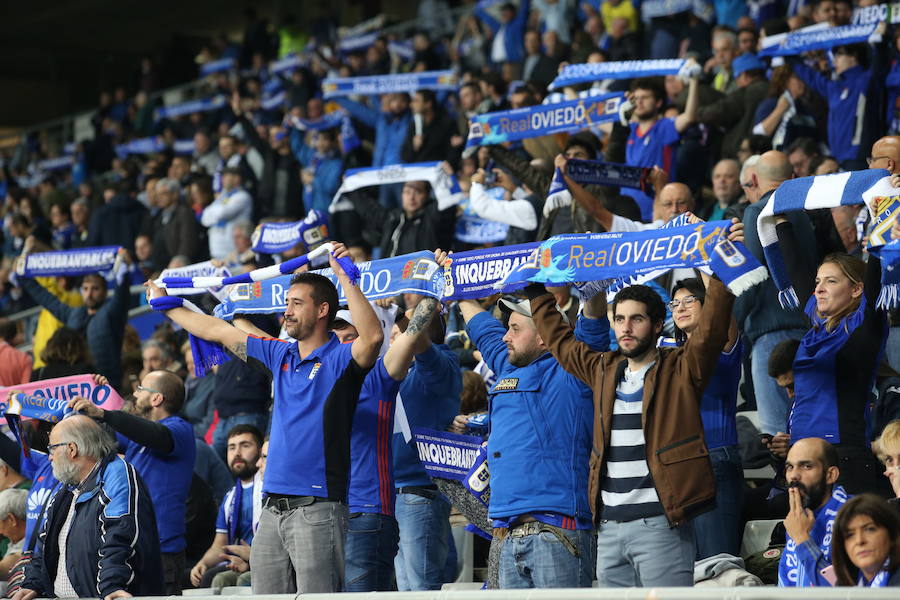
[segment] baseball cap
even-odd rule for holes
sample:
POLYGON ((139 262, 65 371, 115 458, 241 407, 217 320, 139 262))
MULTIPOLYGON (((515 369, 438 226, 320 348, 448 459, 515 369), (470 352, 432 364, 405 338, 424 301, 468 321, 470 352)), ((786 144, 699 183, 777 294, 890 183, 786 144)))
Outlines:
POLYGON ((748 70, 765 70, 766 66, 756 54, 750 53, 745 53, 735 58, 732 62, 732 72, 734 77, 736 78, 748 70))
POLYGON ((351 314, 348 309, 341 309, 337 311, 337 312, 334 320, 332 324, 332 329, 342 329, 348 325, 355 326, 353 322, 351 314))
MULTIPOLYGON (((508 315, 514 312, 529 318, 533 318, 532 312, 530 304, 530 300, 518 298, 511 296, 506 296, 499 300, 498 305, 502 312, 508 315)), ((558 305, 555 306, 558 312, 562 315, 565 322, 569 322, 566 314, 560 309, 558 305)))

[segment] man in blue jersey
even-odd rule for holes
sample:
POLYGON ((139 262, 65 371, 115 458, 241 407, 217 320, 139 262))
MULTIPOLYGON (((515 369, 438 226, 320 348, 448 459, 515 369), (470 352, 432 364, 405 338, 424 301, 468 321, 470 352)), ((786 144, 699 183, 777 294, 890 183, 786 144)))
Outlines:
MULTIPOLYGON (((696 119, 698 104, 697 78, 693 76, 690 80, 687 99, 684 112, 675 117, 663 117, 663 109, 666 98, 666 93, 660 78, 639 78, 632 82, 628 97, 634 108, 626 147, 626 164, 643 167, 658 167, 667 172, 671 181, 676 181, 675 164, 675 155, 681 135, 696 119)), ((635 199, 641 209, 643 220, 652 221, 653 199, 640 190, 622 188, 622 193, 635 199)))
MULTIPOLYGON (((838 159, 843 170, 857 170, 867 168, 866 153, 875 139, 880 114, 877 103, 880 91, 877 87, 882 84, 880 68, 876 66, 869 67, 869 47, 865 44, 849 44, 832 49, 835 78, 828 77, 806 65, 800 57, 788 57, 788 61, 797 76, 828 102, 828 145, 832 155, 838 159)), ((878 50, 872 56, 878 58, 878 50)))
MULTIPOLYGON (((168 371, 152 371, 143 377, 134 395, 136 415, 121 411, 107 411, 97 406, 89 399, 77 397, 68 402, 72 409, 104 422, 117 432, 118 442, 127 462, 134 466, 146 485, 152 500, 158 526, 166 593, 174 596, 181 592, 181 578, 185 569, 186 529, 185 506, 191 484, 196 451, 192 425, 178 416, 184 401, 184 384, 178 376, 168 371)), ((98 383, 108 384, 101 379, 98 383)))
MULTIPOLYGON (((387 351, 366 377, 354 417, 351 441, 351 475, 348 495, 350 515, 345 553, 345 592, 392 591, 394 579, 394 559, 397 553, 399 540, 398 524, 394 514, 395 496, 391 444, 396 400, 402 381, 406 378, 414 355, 427 349, 429 342, 426 332, 438 303, 434 298, 423 298, 416 307, 403 333, 393 338, 387 351)), ((335 333, 344 344, 359 336, 349 311, 341 310, 334 324, 335 333)))
MULTIPOLYGON (((338 309, 338 291, 328 278, 312 273, 299 273, 292 278, 284 318, 285 330, 296 342, 253 336, 222 320, 179 307, 166 311, 167 316, 195 336, 224 345, 240 360, 256 360, 273 374, 274 399, 262 512, 251 552, 253 594, 336 592, 344 587, 344 546, 348 515, 347 494, 350 466, 350 436, 352 421, 365 376, 375 363, 384 337, 380 324, 368 302, 335 259, 349 254, 342 244, 337 244, 329 262, 344 292, 360 337, 345 346, 328 330, 338 309)), ((152 298, 165 293, 148 281, 148 293, 152 298)))
MULTIPOLYGON (((469 336, 498 380, 490 390, 490 436, 487 449, 491 481, 490 517, 493 521, 495 536, 502 540, 499 569, 500 588, 590 587, 596 562, 592 530, 592 518, 587 491, 593 412, 590 388, 565 371, 549 352, 535 326, 529 300, 500 300, 500 309, 509 315, 508 329, 471 299, 459 303, 469 336)), ((585 305, 583 317, 578 319, 577 336, 597 351, 609 350, 609 324, 606 318, 605 296, 602 292, 585 305)))
MULTIPOLYGON (((215 575, 228 570, 228 563, 222 561, 221 556, 225 551, 225 546, 232 544, 251 544, 260 514, 262 478, 257 476, 259 459, 263 442, 263 434, 253 425, 241 424, 232 428, 227 434, 227 458, 228 466, 236 480, 233 487, 225 496, 220 506, 216 524, 216 533, 211 546, 199 561, 193 567, 190 574, 191 583, 197 587, 210 587, 210 583, 215 575)), ((239 573, 232 571, 233 577, 229 585, 235 585, 239 573)))
MULTIPOLYGON (((421 464, 414 446, 398 433, 393 438, 393 459, 396 493, 395 515, 400 529, 400 541, 395 563, 397 586, 400 591, 435 590, 452 577, 446 571, 452 540, 449 520, 450 504, 433 483, 421 464)), ((445 431, 459 412, 462 381, 458 356, 445 344, 444 323, 440 320, 434 320, 428 333, 432 343, 426 350, 416 355, 413 366, 400 388, 400 395, 410 428, 420 427, 445 431)))

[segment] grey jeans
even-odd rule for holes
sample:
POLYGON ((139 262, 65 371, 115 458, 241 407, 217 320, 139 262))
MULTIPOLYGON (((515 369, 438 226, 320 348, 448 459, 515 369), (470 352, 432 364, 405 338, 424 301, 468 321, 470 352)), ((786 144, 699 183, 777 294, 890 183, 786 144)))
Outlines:
POLYGON ((344 576, 344 545, 347 531, 348 509, 344 503, 330 501, 318 501, 313 504, 282 512, 273 507, 263 508, 251 548, 252 594, 325 593, 342 591, 344 576))
POLYGON ((693 586, 693 571, 696 546, 691 521, 677 528, 670 528, 666 516, 655 516, 627 522, 604 521, 598 526, 597 575, 600 587, 670 587, 693 586))

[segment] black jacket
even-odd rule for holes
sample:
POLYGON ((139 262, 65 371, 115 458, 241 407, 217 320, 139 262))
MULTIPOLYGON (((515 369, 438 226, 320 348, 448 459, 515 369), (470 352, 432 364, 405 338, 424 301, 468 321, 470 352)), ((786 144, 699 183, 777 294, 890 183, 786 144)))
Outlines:
POLYGON ((411 217, 407 217, 402 209, 388 209, 363 193, 354 192, 347 196, 352 202, 356 211, 367 225, 370 236, 379 239, 383 258, 397 256, 423 250, 452 247, 457 206, 452 206, 442 211, 438 210, 435 201, 431 200, 411 217))
POLYGON ((118 194, 96 211, 89 222, 87 239, 84 245, 88 247, 99 246, 121 246, 133 251, 134 247, 134 241, 140 231, 142 224, 147 217, 148 212, 144 205, 126 194, 118 194))
MULTIPOLYGON (((135 596, 164 595, 163 571, 156 521, 151 500, 144 484, 133 467, 112 453, 101 461, 93 474, 82 485, 66 542, 66 571, 74 589, 80 598, 102 598, 116 590, 124 590, 135 596)), ((53 597, 59 558, 59 534, 69 512, 73 495, 68 487, 63 487, 50 501, 45 522, 40 535, 44 552, 34 555, 26 568, 22 587, 38 592, 38 597, 53 597)))

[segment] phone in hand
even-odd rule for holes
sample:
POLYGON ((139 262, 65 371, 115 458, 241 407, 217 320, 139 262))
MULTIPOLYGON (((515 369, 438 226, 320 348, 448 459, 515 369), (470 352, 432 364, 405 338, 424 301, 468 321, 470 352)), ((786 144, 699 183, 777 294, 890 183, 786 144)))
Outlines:
POLYGON ((760 435, 760 440, 762 444, 766 446, 770 445, 773 439, 773 435, 767 433, 763 433, 761 434, 760 435))
POLYGON ((820 570, 820 575, 833 586, 837 586, 836 585, 837 580, 833 565, 828 566, 820 570))

